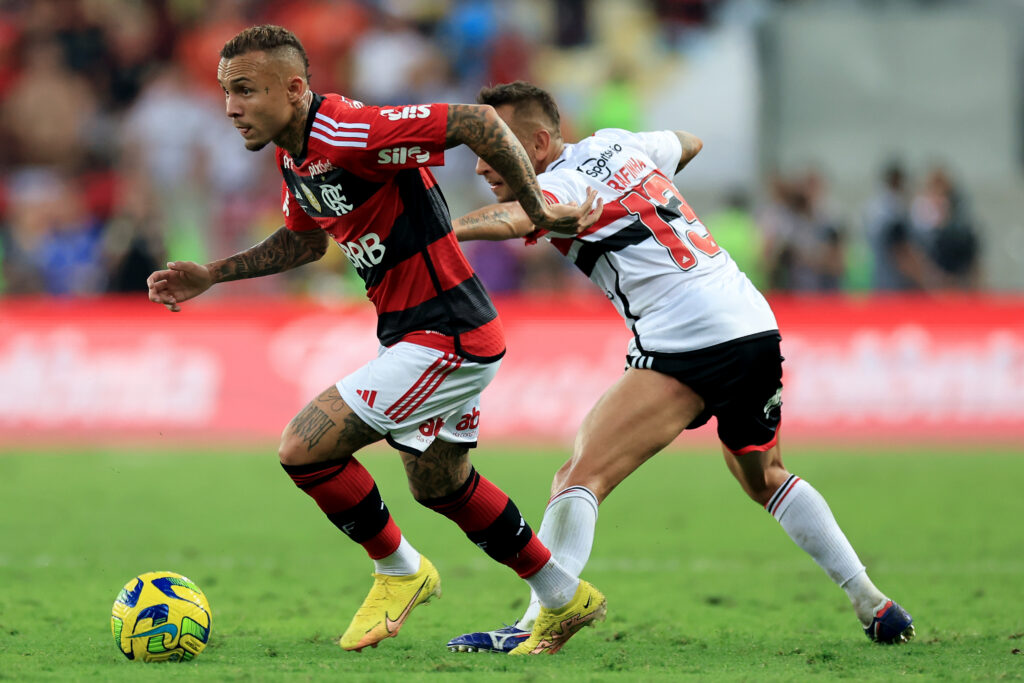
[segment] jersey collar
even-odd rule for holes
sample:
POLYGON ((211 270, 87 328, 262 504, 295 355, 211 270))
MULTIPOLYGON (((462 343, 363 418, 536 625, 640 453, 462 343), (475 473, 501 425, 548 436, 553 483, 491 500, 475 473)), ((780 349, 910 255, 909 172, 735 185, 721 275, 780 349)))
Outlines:
POLYGON ((554 170, 568 160, 571 148, 573 147, 573 143, 563 143, 563 147, 559 156, 550 164, 546 167, 545 172, 554 170))
POLYGON ((314 92, 307 116, 303 138, 303 146, 300 155, 291 159, 298 167, 303 164, 308 153, 308 147, 312 126, 317 112, 324 99, 322 96, 314 92))

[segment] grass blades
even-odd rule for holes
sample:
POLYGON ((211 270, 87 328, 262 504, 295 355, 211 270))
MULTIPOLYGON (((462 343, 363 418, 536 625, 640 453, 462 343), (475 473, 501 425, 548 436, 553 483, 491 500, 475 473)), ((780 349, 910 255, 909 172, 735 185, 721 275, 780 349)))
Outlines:
MULTIPOLYGON (((594 553, 584 575, 609 597, 608 621, 580 633, 558 656, 526 659, 446 652, 446 641, 465 631, 495 628, 518 617, 528 597, 525 584, 470 543, 453 524, 412 501, 398 457, 384 448, 361 454, 401 529, 441 572, 445 596, 413 613, 400 635, 360 654, 343 652, 334 643, 369 588, 372 565, 361 549, 338 532, 280 470, 272 446, 265 453, 161 452, 7 452, 0 459, 0 680, 309 680, 329 677, 371 681, 714 680, 963 680, 1020 679, 1024 673, 1024 503, 1018 489, 1024 478, 1024 453, 893 450, 871 452, 790 450, 786 465, 823 493, 877 585, 914 614, 918 638, 907 647, 880 647, 867 641, 844 595, 761 508, 747 500, 718 457, 675 450, 655 458, 625 482, 601 507, 594 553), (208 648, 193 663, 143 666, 123 659, 110 635, 110 607, 120 587, 133 576, 151 570, 174 570, 196 581, 210 599, 214 629, 208 648)), ((538 528, 551 477, 565 453, 483 448, 473 456, 478 469, 512 496, 533 528, 538 528)))

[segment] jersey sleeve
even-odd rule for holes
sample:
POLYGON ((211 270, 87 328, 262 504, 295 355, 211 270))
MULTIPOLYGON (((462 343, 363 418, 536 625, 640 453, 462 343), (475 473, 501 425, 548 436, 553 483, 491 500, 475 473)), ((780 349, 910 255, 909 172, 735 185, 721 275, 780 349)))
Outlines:
POLYGON ((318 111, 313 122, 310 136, 324 143, 345 167, 370 177, 382 177, 402 169, 443 165, 447 128, 448 105, 444 103, 382 107, 369 106, 345 111, 344 122, 334 120, 327 111, 318 111))
POLYGON ((636 134, 641 148, 651 159, 663 174, 670 179, 674 177, 682 154, 682 146, 678 136, 672 131, 663 131, 644 132, 636 134))
POLYGON ((288 229, 293 231, 302 232, 321 228, 301 207, 289 191, 286 183, 282 180, 282 212, 284 215, 285 225, 288 229))
MULTIPOLYGON (((557 170, 540 174, 538 179, 544 199, 549 204, 557 204, 572 203, 581 204, 585 202, 588 186, 577 171, 563 170, 557 170)), ((538 228, 523 237, 527 245, 535 244, 539 238, 547 236, 562 237, 566 236, 538 228)))
POLYGON ((574 170, 559 170, 541 173, 538 178, 542 193, 548 204, 555 204, 574 203, 581 204, 586 201, 588 186, 582 175, 574 170))

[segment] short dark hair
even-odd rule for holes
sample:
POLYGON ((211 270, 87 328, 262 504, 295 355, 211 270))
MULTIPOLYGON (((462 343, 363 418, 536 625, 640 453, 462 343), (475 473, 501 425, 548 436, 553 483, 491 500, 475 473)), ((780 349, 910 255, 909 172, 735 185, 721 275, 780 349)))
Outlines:
POLYGON ((478 93, 477 102, 495 107, 510 104, 514 106, 517 111, 533 106, 537 107, 553 126, 553 132, 560 133, 560 116, 558 108, 552 96, 546 91, 539 87, 525 81, 519 80, 513 82, 482 88, 478 93))
POLYGON ((309 62, 307 54, 302 44, 295 34, 283 27, 275 25, 260 25, 247 28, 225 43, 220 53, 221 59, 230 59, 254 51, 261 51, 273 53, 287 50, 295 52, 302 60, 307 81, 309 80, 309 62))

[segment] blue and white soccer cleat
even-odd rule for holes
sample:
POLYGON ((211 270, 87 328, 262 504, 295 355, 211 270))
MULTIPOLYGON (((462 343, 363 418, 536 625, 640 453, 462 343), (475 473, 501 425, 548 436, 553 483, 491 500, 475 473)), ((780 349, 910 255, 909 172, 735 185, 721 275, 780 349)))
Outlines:
POLYGON ((870 625, 864 629, 867 636, 872 641, 883 644, 895 644, 906 643, 914 637, 915 633, 912 616, 897 603, 888 599, 875 613, 870 625))
POLYGON ((493 631, 468 633, 454 638, 448 642, 447 646, 450 652, 486 652, 506 654, 528 638, 532 632, 520 628, 515 624, 493 631))

